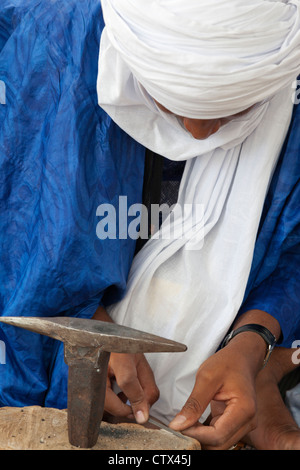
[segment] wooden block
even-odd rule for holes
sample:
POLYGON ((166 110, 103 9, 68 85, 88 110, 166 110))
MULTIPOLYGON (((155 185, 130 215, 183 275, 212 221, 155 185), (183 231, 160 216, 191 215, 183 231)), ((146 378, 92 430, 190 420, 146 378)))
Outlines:
MULTIPOLYGON (((67 411, 50 408, 46 408, 35 406, 21 408, 9 407, 0 408, 0 450, 74 450, 79 449, 69 444, 67 428, 67 411)), ((199 442, 195 439, 178 437, 164 430, 151 429, 134 423, 125 423, 113 424, 102 421, 100 429, 98 441, 92 450, 201 450, 199 442)))

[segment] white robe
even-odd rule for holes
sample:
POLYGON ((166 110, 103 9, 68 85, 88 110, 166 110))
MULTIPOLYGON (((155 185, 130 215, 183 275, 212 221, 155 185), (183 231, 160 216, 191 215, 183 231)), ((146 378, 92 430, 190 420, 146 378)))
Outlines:
MULTIPOLYGON (((218 56, 214 57, 215 80, 209 73, 212 60, 207 64, 207 54, 197 57, 196 67, 200 67, 203 75, 190 91, 185 89, 182 97, 179 92, 182 82, 181 69, 178 65, 178 50, 161 38, 161 34, 166 32, 171 11, 162 21, 164 28, 157 27, 152 36, 147 22, 160 25, 160 16, 155 17, 155 9, 168 5, 175 8, 182 6, 182 23, 189 16, 188 5, 195 6, 194 0, 190 1, 103 0, 104 15, 107 25, 102 35, 99 62, 98 92, 99 103, 119 126, 136 140, 157 153, 174 160, 187 160, 179 191, 177 210, 164 223, 159 234, 148 242, 135 258, 129 276, 127 292, 123 300, 108 310, 115 322, 169 338, 187 345, 189 349, 183 353, 156 353, 147 355, 160 391, 160 398, 150 412, 167 423, 179 412, 192 390, 197 370, 202 362, 214 353, 236 316, 242 302, 249 276, 259 222, 265 198, 290 122, 293 104, 292 84, 300 69, 299 1, 277 3, 287 9, 276 8, 276 2, 255 1, 255 5, 262 4, 266 22, 266 2, 273 15, 284 15, 276 33, 271 27, 273 51, 265 50, 265 61, 260 56, 257 67, 257 105, 245 115, 227 124, 214 135, 203 141, 193 139, 176 117, 163 112, 158 108, 152 98, 164 97, 160 101, 164 106, 182 115, 195 117, 194 101, 195 87, 210 86, 206 99, 200 100, 199 117, 225 116, 238 112, 255 103, 245 92, 245 83, 236 83, 235 98, 231 81, 237 81, 234 71, 244 60, 233 61, 233 72, 224 75, 223 86, 227 91, 227 107, 225 111, 224 97, 216 91, 214 102, 209 106, 209 97, 218 82, 218 56), (155 85, 143 75, 144 69, 151 68, 152 49, 160 40, 162 44, 162 62, 169 50, 170 70, 177 69, 178 75, 170 85, 172 92, 169 98, 163 92, 165 69, 163 61, 160 69, 155 63, 149 73, 155 85), (274 70, 275 86, 272 80, 271 65, 280 57, 287 67, 274 70), (184 93, 188 94, 186 115, 181 108, 184 98, 184 93), (268 91, 264 84, 268 72, 270 85, 268 91), (177 237, 179 227, 183 227, 184 237, 177 237), (144 21, 139 17, 144 5, 144 21), (145 57, 138 54, 144 46, 145 57), (162 233, 170 233, 171 237, 163 237, 162 233), (262 75, 263 63, 266 70, 262 75)), ((189 58, 188 43, 181 44, 182 27, 171 34, 178 34, 179 49, 185 47, 185 59, 191 69, 194 62, 193 47, 189 58)), ((248 75, 250 83, 254 78, 256 52, 254 48, 248 75)), ((217 0, 209 0, 211 5, 226 8, 227 2, 217 0)), ((261 56, 266 45, 261 44, 257 55, 261 56)), ((224 71, 228 64, 224 56, 224 71)), ((210 27, 212 39, 215 28, 210 27)), ((274 26, 271 15, 268 22, 274 26)), ((268 24, 264 34, 268 37, 268 24)), ((197 39, 191 34, 192 42, 197 39)), ((236 72, 241 77, 242 70, 236 72)))

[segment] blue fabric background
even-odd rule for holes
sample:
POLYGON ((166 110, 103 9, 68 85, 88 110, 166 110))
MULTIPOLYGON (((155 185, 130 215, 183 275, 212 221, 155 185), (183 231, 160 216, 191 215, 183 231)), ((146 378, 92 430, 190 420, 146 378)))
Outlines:
MULTIPOLYGON (((99 0, 29 0, 2 0, 0 8, 0 78, 6 85, 6 104, 0 106, 0 315, 35 316, 54 316, 58 315, 91 317, 101 301, 116 301, 123 295, 136 244, 129 238, 122 240, 100 240, 96 234, 96 227, 100 219, 96 215, 97 206, 104 203, 114 204, 117 209, 119 195, 127 195, 129 205, 141 201, 145 150, 120 130, 100 108, 97 103, 96 84, 98 65, 99 41, 103 24, 99 0)), ((0 365, 0 404, 10 406, 37 404, 61 407, 66 407, 66 367, 64 363, 61 343, 48 338, 9 326, 1 326, 0 339, 6 343, 6 365, 0 365)))
POLYGON ((259 309, 267 312, 279 320, 283 336, 279 345, 290 348, 295 340, 300 340, 300 104, 294 106, 293 118, 290 127, 265 203, 255 248, 252 266, 244 301, 240 313, 253 309, 259 309))

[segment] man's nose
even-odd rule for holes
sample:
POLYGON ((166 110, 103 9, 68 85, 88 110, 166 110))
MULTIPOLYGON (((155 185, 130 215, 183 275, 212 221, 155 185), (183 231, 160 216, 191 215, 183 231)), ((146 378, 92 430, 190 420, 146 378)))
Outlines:
POLYGON ((183 118, 183 122, 184 126, 188 132, 190 132, 193 137, 200 140, 206 139, 218 131, 221 127, 221 123, 220 119, 205 120, 199 119, 183 118))

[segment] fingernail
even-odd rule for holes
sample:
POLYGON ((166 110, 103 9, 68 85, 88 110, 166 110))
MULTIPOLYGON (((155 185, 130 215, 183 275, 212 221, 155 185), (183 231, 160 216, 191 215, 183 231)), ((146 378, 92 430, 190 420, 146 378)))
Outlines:
POLYGON ((173 427, 177 427, 179 428, 185 423, 187 418, 183 415, 178 415, 173 419, 169 425, 173 427))
POLYGON ((146 418, 143 412, 141 411, 137 411, 135 414, 135 418, 138 424, 144 424, 146 422, 146 418))

